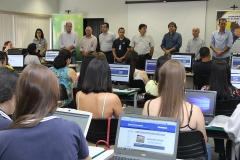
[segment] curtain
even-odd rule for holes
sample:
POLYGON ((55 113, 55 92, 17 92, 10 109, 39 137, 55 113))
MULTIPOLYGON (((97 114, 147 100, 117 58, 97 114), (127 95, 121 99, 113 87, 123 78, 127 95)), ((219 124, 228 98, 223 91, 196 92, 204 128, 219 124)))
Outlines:
POLYGON ((0 25, 1 23, 0 28, 0 43, 1 49, 0 47, 1 51, 5 41, 12 41, 13 45, 14 46, 15 46, 14 42, 13 27, 13 15, 5 14, 0 13, 0 25))

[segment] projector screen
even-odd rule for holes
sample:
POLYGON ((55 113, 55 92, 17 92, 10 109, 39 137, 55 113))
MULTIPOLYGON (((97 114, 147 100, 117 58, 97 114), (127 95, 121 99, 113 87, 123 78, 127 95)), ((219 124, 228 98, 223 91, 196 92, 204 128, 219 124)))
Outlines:
POLYGON ((132 4, 128 4, 128 37, 131 41, 134 35, 139 34, 138 29, 139 24, 143 23, 147 25, 147 34, 152 36, 155 43, 153 58, 157 58, 164 54, 164 53, 160 47, 163 37, 168 31, 168 24, 171 22, 175 22, 177 26, 177 30, 182 36, 182 47, 180 48, 180 52, 185 52, 188 40, 192 38, 192 27, 196 27, 200 28, 200 37, 205 39, 205 28, 206 6, 207 1, 201 1, 197 2, 180 2, 158 3, 154 3, 132 4))

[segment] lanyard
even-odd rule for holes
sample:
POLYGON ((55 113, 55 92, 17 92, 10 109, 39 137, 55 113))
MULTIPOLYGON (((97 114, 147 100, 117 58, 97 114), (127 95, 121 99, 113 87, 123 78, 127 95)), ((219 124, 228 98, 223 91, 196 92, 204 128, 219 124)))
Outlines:
POLYGON ((0 111, 0 115, 5 118, 11 121, 12 121, 10 117, 5 113, 1 110, 0 111))

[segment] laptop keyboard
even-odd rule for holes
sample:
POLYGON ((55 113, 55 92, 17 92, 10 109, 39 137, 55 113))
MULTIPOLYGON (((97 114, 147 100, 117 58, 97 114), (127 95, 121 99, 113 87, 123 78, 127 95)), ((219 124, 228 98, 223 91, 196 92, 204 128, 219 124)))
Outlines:
POLYGON ((118 85, 112 84, 112 87, 115 89, 123 90, 127 88, 127 85, 118 85))
POLYGON ((207 125, 215 118, 213 117, 204 117, 205 121, 205 125, 207 125))
POLYGON ((109 159, 110 160, 139 160, 141 159, 129 158, 117 156, 114 156, 109 159))

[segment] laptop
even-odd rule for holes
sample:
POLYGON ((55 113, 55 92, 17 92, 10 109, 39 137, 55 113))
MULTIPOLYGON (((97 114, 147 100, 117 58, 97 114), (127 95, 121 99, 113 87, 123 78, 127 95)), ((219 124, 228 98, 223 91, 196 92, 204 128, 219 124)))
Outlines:
POLYGON ((231 82, 234 87, 238 89, 240 89, 240 69, 231 69, 231 82))
POLYGON ((157 63, 157 62, 156 58, 155 60, 146 60, 145 65, 145 72, 150 75, 153 75, 155 71, 157 63))
POLYGON ((8 55, 8 61, 9 65, 11 65, 14 69, 16 71, 19 73, 22 72, 23 68, 24 70, 24 55, 20 55, 16 54, 18 55, 8 55))
POLYGON ((109 64, 111 72, 111 79, 113 86, 113 88, 122 90, 127 88, 127 87, 129 83, 130 69, 130 65, 122 64, 109 64))
POLYGON ((207 125, 214 119, 215 115, 216 100, 217 92, 215 91, 210 91, 196 90, 192 90, 186 89, 185 92, 186 101, 190 103, 199 106, 204 116, 205 122, 206 126, 207 125))
POLYGON ((45 57, 45 61, 49 62, 53 62, 56 56, 57 57, 59 53, 59 51, 46 51, 45 57))
POLYGON ((106 160, 118 159, 118 157, 123 158, 131 158, 135 160, 160 160, 158 159, 165 160, 176 160, 178 141, 179 130, 180 120, 175 118, 157 117, 139 115, 129 114, 121 114, 119 118, 116 138, 114 152, 113 154, 106 158, 106 160))
POLYGON ((77 110, 73 109, 65 108, 57 108, 57 110, 54 114, 54 115, 66 120, 70 121, 74 121, 75 122, 79 125, 85 137, 86 137, 92 117, 92 113, 84 111, 77 110))
POLYGON ((235 69, 239 67, 238 66, 240 65, 240 57, 238 56, 232 56, 231 67, 231 68, 235 69))

